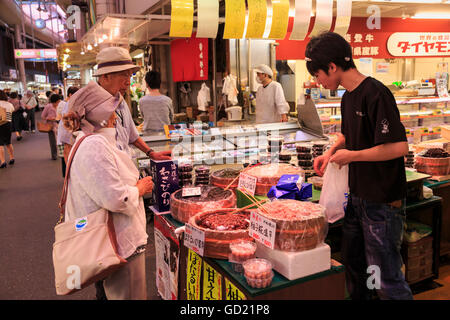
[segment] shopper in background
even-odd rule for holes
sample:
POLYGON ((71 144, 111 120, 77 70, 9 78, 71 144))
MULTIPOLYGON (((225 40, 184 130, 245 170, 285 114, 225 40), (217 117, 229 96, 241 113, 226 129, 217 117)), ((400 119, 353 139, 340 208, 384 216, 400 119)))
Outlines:
POLYGON ((52 160, 57 160, 57 147, 56 140, 58 124, 56 119, 57 117, 57 107, 60 101, 60 96, 56 94, 50 95, 50 103, 46 105, 41 115, 42 120, 44 120, 48 123, 53 123, 53 129, 48 134, 51 153, 52 160))
POLYGON ((160 131, 164 130, 164 125, 169 125, 173 120, 173 111, 172 100, 168 97, 160 93, 161 77, 159 73, 155 71, 150 71, 145 75, 145 80, 150 93, 146 95, 139 100, 139 108, 144 119, 143 130, 147 130, 160 131))
POLYGON ((336 90, 340 84, 347 90, 341 100, 342 132, 335 144, 322 156, 315 159, 314 168, 319 175, 323 175, 328 162, 333 162, 341 166, 349 164, 349 186, 350 192, 343 227, 342 253, 346 274, 347 287, 352 299, 370 299, 371 293, 367 286, 368 266, 377 266, 379 271, 375 276, 380 278, 380 288, 376 290, 380 299, 412 299, 412 294, 401 270, 402 262, 400 251, 405 221, 406 176, 404 162, 404 157, 408 152, 408 145, 405 132, 393 94, 380 82, 359 72, 353 62, 351 45, 341 36, 331 31, 311 39, 306 48, 305 57, 307 69, 325 89, 336 90))
POLYGON ((117 132, 115 128, 118 119, 115 111, 122 103, 122 97, 119 92, 113 96, 101 87, 89 85, 79 90, 72 96, 69 102, 69 111, 63 118, 64 124, 67 130, 74 132, 81 129, 75 142, 87 134, 92 134, 81 143, 72 162, 66 205, 65 221, 73 221, 78 218, 84 217, 102 208, 106 209, 112 213, 117 241, 118 254, 127 260, 127 264, 109 276, 104 281, 104 287, 106 295, 109 300, 143 300, 147 299, 145 260, 145 248, 147 243, 146 220, 142 196, 152 191, 153 185, 151 177, 147 177, 139 180, 139 173, 133 161, 127 152, 118 148, 116 140, 117 132))
POLYGON ((73 138, 72 133, 68 131, 64 128, 63 121, 61 121, 62 117, 68 112, 68 102, 72 95, 78 91, 78 87, 69 87, 67 91, 67 99, 64 101, 60 101, 57 108, 57 116, 56 120, 58 121, 57 139, 58 155, 61 159, 62 167, 62 176, 65 177, 66 165, 69 153, 71 148, 73 144, 73 138))
POLYGON ((3 90, 0 90, 0 108, 5 109, 6 113, 6 119, 7 119, 6 123, 0 125, 0 168, 4 168, 7 166, 5 158, 4 150, 4 146, 6 146, 7 152, 9 156, 9 164, 13 165, 15 161, 14 155, 14 151, 13 147, 11 143, 11 126, 12 114, 14 111, 14 107, 9 101, 8 103, 8 98, 6 94, 3 90))
MULTIPOLYGON (((139 70, 139 67, 133 64, 130 54, 126 49, 119 47, 110 47, 102 49, 98 54, 96 58, 98 65, 97 70, 94 76, 98 77, 98 84, 92 81, 86 87, 99 89, 102 88, 114 96, 119 93, 123 96, 129 89, 130 83, 130 79, 133 73, 139 70)), ((126 103, 123 100, 116 111, 118 118, 116 128, 116 140, 119 149, 127 152, 131 156, 131 150, 128 144, 132 144, 137 148, 144 152, 146 155, 155 160, 171 160, 171 151, 154 152, 139 135, 131 115, 130 110, 126 103)))
POLYGON ((23 138, 21 134, 22 130, 24 130, 25 126, 25 119, 23 115, 24 111, 19 96, 17 92, 12 92, 10 95, 9 101, 14 107, 14 111, 12 115, 12 119, 11 130, 13 132, 15 132, 17 141, 19 141, 23 138))
POLYGON ((25 109, 25 111, 27 114, 26 121, 26 125, 29 131, 30 132, 35 133, 35 108, 38 104, 32 91, 28 90, 22 100, 22 104, 25 109))
POLYGON ((263 64, 258 66, 254 69, 257 73, 257 82, 263 85, 258 88, 256 95, 256 124, 266 123, 287 122, 288 120, 288 113, 290 109, 289 104, 286 102, 283 90, 281 84, 273 80, 273 70, 268 66, 263 64))

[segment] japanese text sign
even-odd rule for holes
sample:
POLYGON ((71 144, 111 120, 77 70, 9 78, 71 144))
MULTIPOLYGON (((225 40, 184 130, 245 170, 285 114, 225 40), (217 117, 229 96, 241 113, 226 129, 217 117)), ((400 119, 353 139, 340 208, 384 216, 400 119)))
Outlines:
POLYGON ((186 286, 187 296, 187 300, 200 300, 200 286, 201 274, 202 258, 193 251, 189 250, 188 254, 187 269, 187 273, 186 271, 187 277, 186 286))
POLYGON ((194 251, 201 256, 205 255, 204 254, 205 236, 205 232, 202 231, 189 224, 186 224, 185 226, 184 241, 184 245, 188 248, 194 251))
POLYGON ((274 249, 274 245, 276 232, 276 223, 271 220, 264 217, 255 212, 251 212, 250 217, 250 224, 249 235, 257 241, 261 243, 270 249, 274 249))
POLYGON ((221 274, 204 261, 203 266, 203 300, 222 300, 222 278, 221 274))

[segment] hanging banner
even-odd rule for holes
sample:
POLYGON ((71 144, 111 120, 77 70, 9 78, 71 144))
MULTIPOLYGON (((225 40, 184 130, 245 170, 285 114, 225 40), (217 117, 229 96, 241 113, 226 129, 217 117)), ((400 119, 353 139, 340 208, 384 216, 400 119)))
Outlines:
POLYGON ((201 276, 202 258, 197 254, 193 251, 189 249, 188 253, 187 270, 186 269, 187 276, 186 287, 187 300, 200 300, 200 284, 201 276))
POLYGON ((289 18, 289 0, 279 0, 277 1, 272 1, 272 11, 273 9, 271 30, 269 35, 269 39, 284 39, 286 35, 287 31, 288 24, 289 18))
POLYGON ((388 51, 392 56, 399 57, 433 56, 450 56, 450 33, 422 32, 420 33, 416 32, 397 32, 390 35, 387 42, 387 47, 388 51))
POLYGON ((202 289, 203 295, 203 300, 222 300, 222 278, 221 274, 204 261, 203 266, 203 291, 202 289))
POLYGON ((304 40, 308 32, 310 24, 311 19, 312 7, 312 0, 305 0, 301 1, 295 1, 295 14, 293 28, 291 33, 290 40, 304 40))
POLYGON ((243 37, 244 30, 245 26, 245 17, 246 13, 245 0, 225 0, 225 23, 223 39, 239 39, 243 37))
POLYGON ((352 0, 337 0, 337 13, 335 25, 334 32, 339 34, 343 37, 347 32, 349 28, 350 24, 352 8, 352 0))
POLYGON ((226 278, 225 277, 226 295, 226 300, 246 300, 244 293, 243 293, 230 281, 226 278))
POLYGON ((330 30, 332 24, 333 12, 333 0, 316 0, 316 15, 314 27, 311 33, 311 37, 317 35, 322 32, 330 30))
POLYGON ((193 0, 171 0, 171 20, 170 30, 169 37, 191 37, 193 26, 193 19, 194 7, 193 0))
POLYGON ((265 28, 267 15, 267 5, 266 0, 248 0, 248 6, 249 14, 247 30, 245 37, 248 38, 256 38, 261 39, 263 36, 265 28))
POLYGON ((219 20, 219 0, 198 0, 197 5, 197 38, 216 38, 218 30, 219 20))

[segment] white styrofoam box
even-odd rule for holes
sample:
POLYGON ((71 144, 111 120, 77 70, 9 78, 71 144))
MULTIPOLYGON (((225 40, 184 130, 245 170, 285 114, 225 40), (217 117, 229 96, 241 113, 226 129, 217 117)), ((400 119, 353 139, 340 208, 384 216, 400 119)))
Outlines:
POLYGON ((299 252, 289 252, 277 250, 273 250, 257 242, 256 256, 259 258, 263 258, 269 260, 273 263, 274 269, 288 279, 293 280, 304 277, 327 270, 331 269, 331 250, 329 246, 324 243, 311 250, 299 252))

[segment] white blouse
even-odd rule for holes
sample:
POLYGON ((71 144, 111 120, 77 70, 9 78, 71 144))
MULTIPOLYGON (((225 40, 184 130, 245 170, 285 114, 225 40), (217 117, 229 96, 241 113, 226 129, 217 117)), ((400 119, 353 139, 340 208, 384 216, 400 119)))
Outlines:
MULTIPOLYGON (((70 175, 65 213, 65 221, 77 219, 103 208, 112 212, 113 221, 117 238, 119 255, 126 259, 135 252, 136 248, 147 244, 146 221, 144 205, 136 184, 139 178, 139 173, 135 165, 127 153, 118 149, 116 145, 116 130, 112 128, 104 128, 99 130, 93 135, 86 138, 80 145, 74 157, 70 171, 70 175)), ((75 143, 85 134, 80 133, 75 143)))

